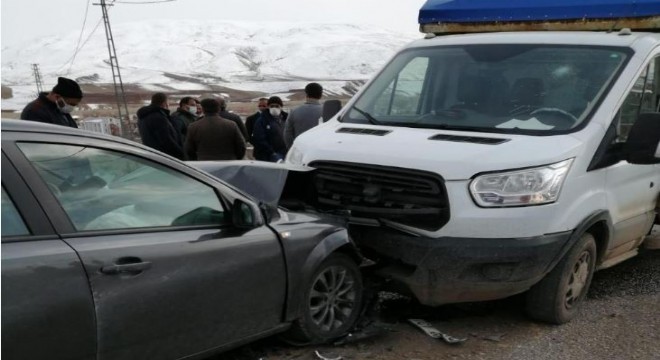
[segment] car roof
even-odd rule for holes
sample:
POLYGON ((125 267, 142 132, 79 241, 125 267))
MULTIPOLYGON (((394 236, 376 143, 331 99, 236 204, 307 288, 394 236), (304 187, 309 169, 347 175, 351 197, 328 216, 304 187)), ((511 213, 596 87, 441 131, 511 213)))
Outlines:
POLYGON ((114 142, 136 147, 154 152, 151 148, 145 146, 139 143, 115 136, 102 134, 80 129, 73 128, 65 126, 49 124, 36 121, 3 119, 0 124, 2 132, 26 132, 48 134, 74 136, 88 138, 95 138, 101 140, 114 142))

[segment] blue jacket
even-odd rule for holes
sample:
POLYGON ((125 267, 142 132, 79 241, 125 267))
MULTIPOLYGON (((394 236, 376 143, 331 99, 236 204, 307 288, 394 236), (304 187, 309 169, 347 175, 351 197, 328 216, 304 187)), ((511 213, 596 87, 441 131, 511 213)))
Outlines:
POLYGON ((285 158, 287 152, 287 148, 283 136, 284 123, 288 114, 283 110, 279 119, 274 118, 267 108, 255 122, 251 141, 254 146, 254 156, 256 160, 276 162, 285 158))

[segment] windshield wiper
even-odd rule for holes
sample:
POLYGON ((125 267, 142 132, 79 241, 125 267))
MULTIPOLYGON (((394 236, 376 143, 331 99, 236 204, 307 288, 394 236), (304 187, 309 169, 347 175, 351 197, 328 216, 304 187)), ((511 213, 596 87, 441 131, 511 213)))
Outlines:
POLYGON ((365 111, 360 109, 355 106, 354 106, 351 108, 357 111, 362 115, 367 118, 368 121, 373 125, 383 125, 382 122, 374 118, 372 115, 365 111))

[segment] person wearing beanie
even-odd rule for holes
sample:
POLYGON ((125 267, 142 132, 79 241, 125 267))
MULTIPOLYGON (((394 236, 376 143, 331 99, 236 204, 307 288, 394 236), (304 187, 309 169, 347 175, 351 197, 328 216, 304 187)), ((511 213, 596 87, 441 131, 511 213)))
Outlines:
POLYGON ((287 120, 284 131, 284 138, 288 148, 290 149, 296 137, 310 129, 318 125, 321 121, 323 107, 320 101, 323 93, 323 89, 321 85, 317 83, 309 83, 305 88, 306 102, 302 105, 292 110, 287 120))
POLYGON ((276 96, 271 96, 267 102, 268 108, 263 111, 255 123, 251 141, 254 146, 254 156, 256 160, 275 162, 279 162, 283 160, 287 152, 287 148, 283 136, 284 125, 287 118, 288 114, 282 110, 283 104, 282 100, 276 96))
POLYGON ((76 81, 59 76, 57 85, 49 92, 40 93, 37 99, 29 103, 23 110, 21 114, 20 119, 24 120, 35 121, 77 128, 77 124, 73 119, 70 114, 81 101, 83 94, 81 89, 76 81))

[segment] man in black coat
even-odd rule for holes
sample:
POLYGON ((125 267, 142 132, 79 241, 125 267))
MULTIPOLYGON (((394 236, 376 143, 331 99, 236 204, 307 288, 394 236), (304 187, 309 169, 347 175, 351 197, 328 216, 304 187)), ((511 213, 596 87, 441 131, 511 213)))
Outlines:
POLYGON ((278 96, 273 96, 268 99, 268 111, 263 111, 260 117, 255 123, 252 138, 252 142, 254 146, 254 156, 256 160, 275 162, 282 161, 286 155, 287 151, 287 147, 283 137, 284 122, 285 122, 288 114, 282 110, 283 104, 282 100, 278 96))
POLYGON ((73 80, 59 76, 57 85, 48 93, 44 92, 39 94, 38 98, 27 105, 21 113, 20 119, 47 123, 77 128, 78 126, 69 113, 80 103, 83 96, 80 86, 73 80))
POLYGON ((227 111, 227 103, 225 99, 220 98, 218 100, 220 108, 219 116, 225 119, 231 120, 233 122, 237 125, 243 137, 246 142, 250 140, 250 135, 246 129, 246 127, 239 115, 227 111))
POLYGON ((197 120, 197 104, 194 98, 187 96, 180 99, 179 106, 175 112, 170 115, 170 118, 175 129, 181 138, 180 142, 182 146, 186 138, 187 130, 188 126, 196 120, 197 120))
POLYGON ((252 142, 251 141, 252 133, 253 135, 254 125, 264 110, 268 109, 268 98, 260 98, 258 101, 258 111, 254 114, 247 117, 245 124, 248 136, 248 141, 252 142))
POLYGON ((179 142, 179 138, 177 132, 171 122, 167 96, 163 93, 157 93, 152 96, 150 105, 140 108, 137 113, 138 119, 138 127, 143 144, 181 160, 185 159, 182 146, 179 142))

